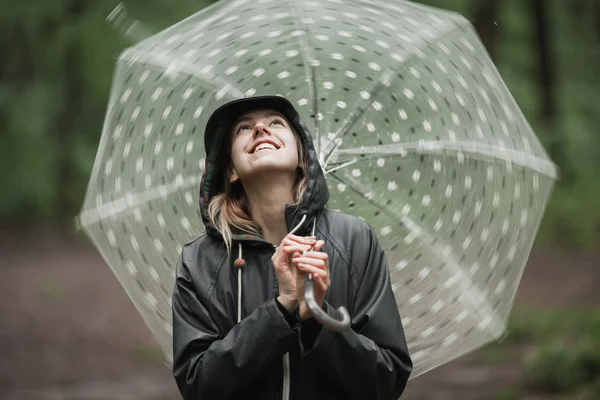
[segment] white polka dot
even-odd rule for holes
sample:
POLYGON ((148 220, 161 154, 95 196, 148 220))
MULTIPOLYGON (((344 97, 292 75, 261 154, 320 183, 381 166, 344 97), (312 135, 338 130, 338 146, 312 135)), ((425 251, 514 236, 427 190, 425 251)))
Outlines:
POLYGON ((190 231, 191 229, 191 225, 188 218, 186 217, 182 217, 180 223, 181 221, 181 225, 185 230, 190 231))
POLYGON ((446 347, 450 345, 455 342, 458 338, 458 336, 456 333, 452 333, 444 339, 443 344, 444 347, 446 347))
POLYGON ((445 303, 445 302, 441 300, 437 300, 430 308, 431 312, 435 313, 441 310, 443 307, 445 303))
POLYGON ((455 224, 458 224, 461 220, 462 216, 462 212, 457 210, 458 211, 455 211, 452 218, 452 222, 455 224))
POLYGON ((116 244, 116 238, 113 230, 111 229, 107 229, 107 238, 109 242, 112 246, 115 246, 116 244))
POLYGON ((130 242, 134 250, 137 251, 139 250, 139 244, 135 236, 131 235, 130 238, 130 242))
POLYGON ((131 276, 136 276, 137 274, 137 269, 133 263, 133 262, 129 260, 125 262, 125 266, 131 276))
POLYGON ((428 99, 429 104, 431 108, 433 111, 437 111, 438 110, 438 106, 437 105, 433 99, 428 99))
POLYGON ((421 300, 423 296, 419 293, 417 293, 409 298, 409 302, 410 304, 414 304, 421 300))
POLYGON ((171 107, 170 105, 166 107, 163 113, 162 118, 164 120, 168 118, 172 109, 172 105, 171 107))
POLYGON ((489 236, 490 230, 488 226, 484 227, 481 233, 481 234, 480 238, 482 242, 486 242, 489 236))
POLYGON ((490 262, 490 267, 493 268, 496 266, 499 259, 499 255, 498 253, 494 253, 490 262))
POLYGON ((422 278, 422 280, 426 278, 430 275, 431 269, 428 267, 424 267, 419 273, 418 275, 421 280, 422 278))
POLYGON ((499 192, 494 192, 493 197, 493 207, 496 208, 499 206, 500 200, 500 196, 499 192))
POLYGON ((159 280, 159 275, 156 270, 152 267, 148 267, 150 268, 148 270, 151 277, 155 282, 158 282, 159 280))
POLYGON ((185 195, 185 199, 187 204, 189 205, 193 205, 194 203, 193 197, 191 193, 190 192, 186 192, 185 195))
POLYGON ((420 180, 421 172, 419 170, 415 170, 412 175, 412 178, 414 182, 418 182, 420 180))
POLYGON ((450 198, 452 194, 453 190, 453 186, 451 185, 447 185, 445 191, 445 196, 446 198, 450 198))
POLYGON ((475 205, 474 211, 474 215, 477 216, 479 215, 482 209, 482 202, 478 200, 475 205))
POLYGON ((132 122, 136 121, 141 111, 141 107, 137 105, 132 114, 131 119, 132 122))
POLYGON ((465 178, 465 187, 468 191, 469 190, 472 188, 472 180, 471 176, 467 175, 465 178))
POLYGON ((183 132, 185 127, 185 124, 183 123, 178 123, 175 130, 175 134, 176 136, 180 136, 183 132))
POLYGON ((472 242, 472 240, 471 236, 467 236, 463 242, 462 246, 463 250, 465 250, 469 248, 472 242))
POLYGON ((117 124, 113 132, 113 139, 119 139, 122 133, 123 127, 121 124, 117 124))
POLYGON ((406 268, 408 265, 409 264, 408 261, 404 260, 402 260, 396 264, 395 268, 399 271, 400 271, 406 268))
POLYGON ((382 226, 381 232, 380 230, 381 235, 385 236, 389 234, 392 230, 390 226, 384 226, 383 228, 382 226))

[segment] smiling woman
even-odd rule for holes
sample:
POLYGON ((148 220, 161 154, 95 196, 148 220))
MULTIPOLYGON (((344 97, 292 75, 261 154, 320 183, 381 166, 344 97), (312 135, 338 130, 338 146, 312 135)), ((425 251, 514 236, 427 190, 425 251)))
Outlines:
MULTIPOLYGON (((306 188, 307 182, 306 170, 308 166, 300 138, 283 115, 273 110, 259 109, 242 114, 233 125, 228 139, 228 156, 221 162, 227 165, 225 169, 227 177, 224 191, 211 199, 208 206, 208 215, 224 238, 227 249, 230 250, 232 238, 231 227, 258 235, 261 229, 259 209, 255 210, 253 219, 250 215, 250 206, 260 201, 261 193, 265 192, 265 187, 285 188, 292 187, 292 199, 285 193, 285 200, 294 203, 301 199, 306 188), (250 203, 248 197, 258 200, 250 203), (243 187, 241 181, 245 182, 243 187)), ((279 243, 278 238, 273 238, 269 231, 266 238, 274 243, 279 243)), ((279 230, 284 230, 283 225, 279 230)))
POLYGON ((265 96, 237 100, 220 107, 209 119, 205 132, 206 166, 200 190, 200 203, 206 234, 184 245, 177 268, 173 300, 173 374, 184 399, 273 399, 351 399, 396 400, 403 392, 412 368, 399 313, 391 286, 386 257, 371 227, 359 218, 326 210, 329 191, 308 130, 289 101, 279 96, 265 96), (347 306, 351 317, 350 330, 327 329, 314 317, 304 298, 306 275, 312 276, 316 308, 334 319, 337 307, 347 306))

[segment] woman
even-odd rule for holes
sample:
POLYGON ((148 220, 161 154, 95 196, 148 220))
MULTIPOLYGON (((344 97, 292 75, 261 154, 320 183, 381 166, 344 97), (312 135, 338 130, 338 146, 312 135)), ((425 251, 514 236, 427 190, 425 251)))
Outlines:
POLYGON ((366 399, 398 399, 403 392, 412 368, 395 299, 391 288, 385 256, 371 227, 358 218, 324 209, 330 195, 309 134, 291 103, 279 96, 263 96, 237 100, 220 107, 208 121, 205 134, 206 166, 200 190, 200 203, 206 234, 184 245, 177 269, 173 300, 173 374, 184 399, 366 399), (316 300, 328 314, 343 305, 349 310, 352 320, 351 329, 341 332, 330 331, 315 320, 304 302, 304 278, 307 273, 313 274, 316 300), (316 237, 310 235, 314 226, 316 237))

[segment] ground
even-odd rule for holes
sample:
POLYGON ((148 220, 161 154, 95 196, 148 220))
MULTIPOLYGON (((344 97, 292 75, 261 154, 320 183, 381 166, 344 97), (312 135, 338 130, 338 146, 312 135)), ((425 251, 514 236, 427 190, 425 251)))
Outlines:
MULTIPOLYGON (((179 397, 171 375, 152 349, 154 344, 149 332, 111 271, 93 249, 43 230, 34 235, 14 232, 0 234, 0 317, 0 398, 10 400, 58 399, 65 400, 173 400, 179 397)), ((559 250, 535 249, 532 253, 519 291, 516 305, 533 305, 547 307, 561 307, 596 304, 600 298, 600 254, 574 254, 559 250)), ((521 371, 519 364, 498 365, 481 361, 476 354, 462 358, 410 381, 403 399, 420 400, 487 400, 499 389, 510 387, 521 371)))

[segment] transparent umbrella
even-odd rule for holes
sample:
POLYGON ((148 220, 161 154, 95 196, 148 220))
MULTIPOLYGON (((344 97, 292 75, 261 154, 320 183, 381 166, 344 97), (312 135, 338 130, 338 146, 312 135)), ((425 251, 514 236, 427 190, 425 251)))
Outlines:
POLYGON ((556 169, 518 107, 469 22, 458 14, 403 1, 347 0, 223 0, 125 50, 119 57, 99 148, 79 222, 110 266, 168 357, 171 353, 170 297, 180 245, 204 231, 198 207, 198 190, 204 164, 203 130, 209 115, 220 105, 235 98, 263 94, 279 94, 292 101, 310 127, 332 195, 328 207, 358 216, 372 224, 387 255, 394 289, 415 367, 412 378, 501 337, 534 239, 556 176, 556 169))

